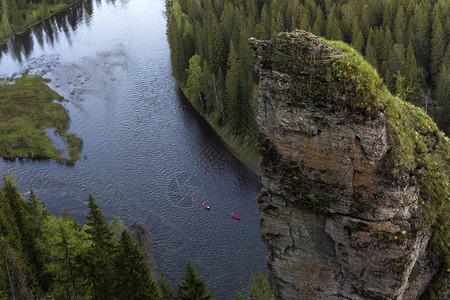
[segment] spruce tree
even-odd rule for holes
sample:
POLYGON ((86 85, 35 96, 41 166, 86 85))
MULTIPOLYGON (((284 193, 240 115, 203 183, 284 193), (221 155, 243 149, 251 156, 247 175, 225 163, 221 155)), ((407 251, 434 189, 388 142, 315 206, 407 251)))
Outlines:
POLYGON ((432 34, 431 47, 431 74, 434 80, 439 71, 445 53, 445 49, 444 38, 445 38, 443 30, 442 25, 437 15, 433 24, 432 34))
POLYGON ((14 220, 10 220, 16 223, 21 233, 24 231, 25 223, 26 206, 26 202, 18 191, 13 179, 12 174, 8 174, 3 177, 3 186, 2 191, 3 197, 8 203, 11 210, 13 214, 14 220))
POLYGON ((20 26, 20 14, 19 9, 17 5, 16 1, 12 0, 14 1, 4 1, 2 5, 7 6, 8 16, 7 16, 13 29, 19 26, 20 26))
POLYGON ((391 52, 394 44, 391 32, 392 31, 388 28, 387 27, 384 31, 384 39, 383 41, 381 55, 380 60, 381 64, 383 62, 389 62, 391 52))
POLYGON ((271 290, 267 281, 267 280, 261 270, 261 269, 258 268, 257 274, 253 275, 251 278, 251 282, 248 288, 248 299, 251 300, 270 300, 271 298, 271 290))
POLYGON ((158 283, 159 289, 161 296, 162 299, 167 300, 171 300, 175 299, 175 297, 172 290, 172 287, 167 278, 165 275, 164 271, 161 271, 161 273, 160 278, 158 283))
POLYGON ((114 258, 115 290, 115 298, 127 300, 131 299, 135 300, 144 299, 160 299, 156 284, 151 277, 149 268, 146 262, 144 262, 143 257, 138 247, 126 230, 124 230, 121 235, 117 248, 117 252, 114 258))
POLYGON ((111 292, 113 287, 112 280, 112 268, 111 255, 114 249, 112 238, 113 235, 108 227, 105 223, 105 219, 103 215, 91 194, 89 194, 89 202, 88 206, 90 210, 86 218, 87 222, 85 226, 85 230, 88 239, 91 243, 90 247, 83 257, 83 263, 87 279, 92 289, 94 299, 111 299, 111 292))
POLYGON ((418 104, 419 91, 421 84, 420 75, 414 53, 413 47, 412 47, 411 42, 408 46, 406 53, 405 76, 405 82, 406 86, 411 92, 408 98, 411 102, 418 104))
POLYGON ((409 27, 413 32, 413 34, 409 42, 411 42, 414 49, 415 54, 419 63, 424 69, 428 74, 430 59, 430 35, 431 33, 429 21, 429 14, 426 7, 423 3, 415 5, 414 15, 411 19, 409 27))
POLYGON ((394 38, 396 43, 404 46, 405 44, 406 23, 404 12, 404 9, 402 5, 399 5, 397 11, 395 19, 393 34, 394 32, 394 38))
MULTIPOLYGON (((225 87, 226 95, 225 93, 226 105, 226 116, 228 120, 234 120, 239 112, 239 80, 238 59, 236 51, 234 47, 233 42, 230 42, 230 52, 228 60, 228 69, 225 80, 225 87)), ((237 124, 232 124, 232 130, 235 131, 237 130, 237 124)))
POLYGON ((318 36, 322 36, 323 34, 323 29, 324 25, 323 14, 322 10, 319 5, 318 7, 317 5, 314 24, 312 30, 313 33, 318 36))
POLYGON ((187 65, 187 61, 184 61, 184 48, 182 36, 180 29, 179 20, 181 20, 182 16, 181 8, 178 2, 175 2, 170 10, 170 15, 168 23, 167 35, 171 48, 171 62, 174 75, 178 80, 182 80, 185 72, 185 69, 187 65))
POLYGON ((326 36, 328 39, 335 40, 342 40, 343 37, 339 22, 333 13, 331 13, 328 17, 326 29, 326 36))
POLYGON ((0 25, 3 32, 5 36, 9 35, 11 32, 11 27, 7 18, 6 14, 4 12, 2 15, 2 21, 0 25))
POLYGON ((360 53, 362 53, 363 48, 364 44, 364 38, 361 31, 359 27, 359 24, 357 18, 354 18, 354 20, 352 26, 352 41, 351 43, 352 47, 360 53))
POLYGON ((377 50, 376 52, 377 47, 375 39, 375 34, 373 29, 371 28, 369 32, 365 54, 365 57, 368 62, 376 69, 378 69, 377 50))
POLYGON ((30 266, 35 278, 39 281, 35 283, 35 285, 38 293, 47 292, 53 279, 52 276, 45 272, 45 264, 43 250, 38 247, 38 243, 42 237, 43 228, 48 221, 49 215, 44 205, 32 190, 30 192, 29 200, 26 204, 26 212, 24 221, 24 228, 22 233, 23 247, 29 259, 30 266))
POLYGON ((208 56, 211 69, 217 72, 220 67, 224 67, 225 63, 225 50, 223 38, 220 29, 219 23, 216 16, 213 11, 208 11, 207 14, 206 25, 207 23, 206 30, 206 36, 208 43, 207 45, 208 49, 208 56))
POLYGON ((183 300, 191 300, 210 299, 214 299, 214 296, 210 294, 207 287, 205 282, 199 276, 197 272, 191 262, 192 261, 188 261, 188 264, 185 270, 185 274, 178 286, 177 294, 177 298, 183 300))
POLYGON ((389 65, 389 69, 391 73, 392 74, 396 74, 398 71, 403 72, 405 63, 405 49, 403 45, 401 44, 394 44, 393 48, 390 55, 389 65))
POLYGON ((449 116, 450 110, 450 64, 443 64, 437 78, 437 85, 435 93, 436 97, 436 118, 437 122, 444 131, 448 134, 450 133, 450 120, 449 116))

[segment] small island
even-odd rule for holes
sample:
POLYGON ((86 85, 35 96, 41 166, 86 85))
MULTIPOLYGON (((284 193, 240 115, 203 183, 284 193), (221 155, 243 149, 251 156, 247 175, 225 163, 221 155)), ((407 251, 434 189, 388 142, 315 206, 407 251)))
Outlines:
POLYGON ((61 103, 63 97, 48 87, 44 79, 39 76, 29 76, 24 74, 23 76, 14 80, 8 79, 0 79, 0 156, 10 159, 19 158, 42 159, 54 159, 69 163, 73 163, 78 160, 82 144, 81 139, 72 133, 67 133, 68 126, 70 121, 68 113, 61 103), (51 129, 64 140, 70 157, 63 157, 60 149, 55 148, 51 139, 47 134, 45 129, 51 129))

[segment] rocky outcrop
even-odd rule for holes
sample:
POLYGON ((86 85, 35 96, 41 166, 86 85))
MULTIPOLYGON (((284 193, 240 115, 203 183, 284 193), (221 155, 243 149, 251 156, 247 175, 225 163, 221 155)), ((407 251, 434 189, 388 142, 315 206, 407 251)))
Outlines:
MULTIPOLYGON (((282 33, 270 41, 249 40, 257 62, 256 71, 260 76, 257 119, 260 128, 261 176, 262 190, 258 200, 261 213, 261 235, 269 250, 268 262, 269 278, 275 299, 417 299, 421 296, 442 264, 440 260, 432 259, 428 252, 432 234, 431 223, 426 221, 419 204, 420 193, 415 173, 406 167, 393 168, 394 138, 387 115, 391 95, 384 89, 376 73, 350 48, 331 44, 305 32, 282 33)), ((448 148, 448 140, 439 133, 436 144, 442 143, 448 148)))

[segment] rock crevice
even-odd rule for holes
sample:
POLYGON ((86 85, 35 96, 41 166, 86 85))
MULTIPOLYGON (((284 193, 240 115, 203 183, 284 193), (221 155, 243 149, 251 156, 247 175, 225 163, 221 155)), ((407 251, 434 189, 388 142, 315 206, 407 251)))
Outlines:
MULTIPOLYGON (((269 276, 275 299, 396 299, 418 299, 440 267, 427 256, 427 249, 431 235, 431 226, 422 226, 424 219, 419 206, 419 194, 414 175, 406 172, 394 180, 386 178, 381 171, 386 156, 392 147, 388 135, 383 103, 374 101, 371 94, 340 75, 343 71, 337 67, 345 52, 340 47, 331 45, 307 32, 282 33, 270 41, 250 40, 256 60, 256 70, 260 77, 257 120, 260 129, 261 175, 262 191, 258 199, 261 212, 261 235, 269 250, 268 262, 269 276)), ((369 74, 355 74, 351 76, 372 76, 369 74)))

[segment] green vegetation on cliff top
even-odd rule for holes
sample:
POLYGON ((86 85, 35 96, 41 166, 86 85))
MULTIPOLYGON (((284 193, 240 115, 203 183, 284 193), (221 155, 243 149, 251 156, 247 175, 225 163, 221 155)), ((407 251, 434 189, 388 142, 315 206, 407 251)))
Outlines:
MULTIPOLYGON (((355 99, 344 104, 348 108, 349 116, 356 122, 362 122, 373 117, 380 112, 384 113, 387 126, 387 133, 391 147, 386 156, 380 172, 387 178, 401 182, 405 178, 414 177, 419 190, 419 200, 426 224, 432 224, 433 232, 431 240, 431 250, 436 261, 444 261, 438 274, 426 295, 430 299, 439 299, 442 284, 449 275, 450 271, 450 180, 450 141, 425 111, 391 94, 383 83, 375 69, 356 51, 350 46, 340 41, 331 41, 320 39, 327 43, 337 47, 341 54, 332 58, 330 71, 333 78, 338 78, 345 86, 356 88, 356 95, 355 99)), ((282 43, 288 43, 291 39, 281 34, 275 38, 276 47, 283 47, 282 43)), ((299 31, 299 35, 307 33, 299 31)))
POLYGON ((82 142, 80 138, 71 133, 67 133, 69 122, 69 117, 64 107, 59 103, 63 98, 47 86, 43 78, 36 76, 32 77, 25 75, 12 82, 8 80, 0 81, 0 156, 12 159, 17 157, 22 158, 40 159, 51 158, 71 163, 75 162, 79 157, 82 142), (51 140, 44 130, 48 128, 54 128, 56 133, 60 135, 66 142, 70 156, 70 158, 62 157, 59 150, 54 147, 51 140))

